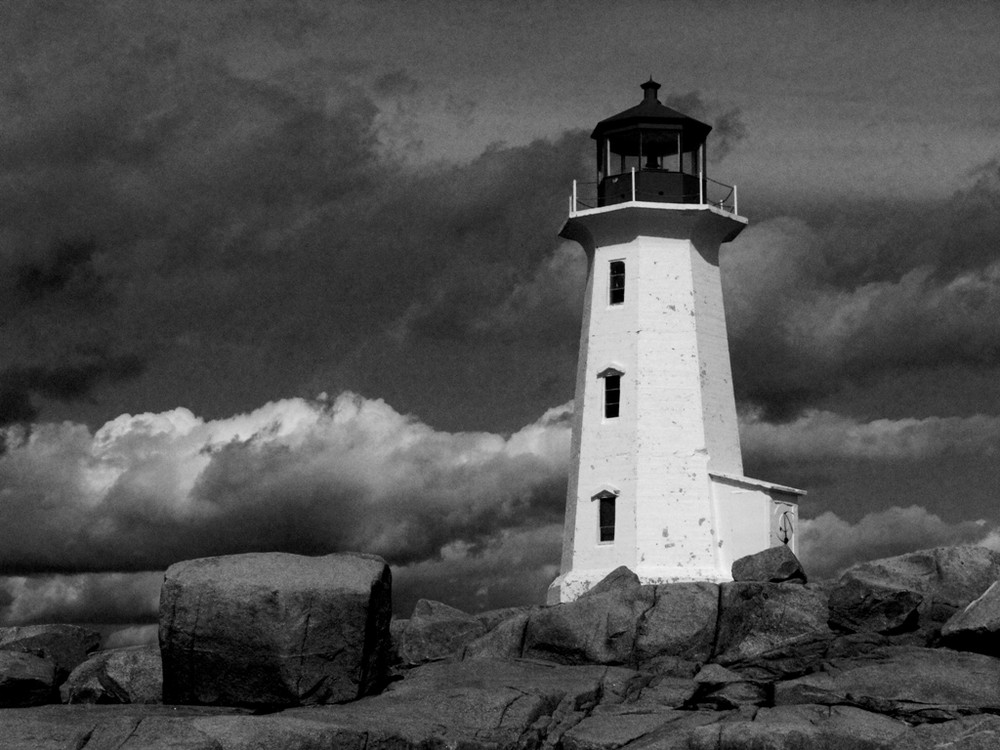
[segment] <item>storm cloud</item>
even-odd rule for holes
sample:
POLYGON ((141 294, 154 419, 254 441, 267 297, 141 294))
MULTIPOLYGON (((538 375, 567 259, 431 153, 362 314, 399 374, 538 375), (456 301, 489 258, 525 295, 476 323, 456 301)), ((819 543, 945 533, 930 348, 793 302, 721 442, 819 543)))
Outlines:
POLYGON ((871 208, 839 207, 836 220, 809 222, 801 218, 777 217, 748 228, 723 254, 723 278, 737 396, 745 402, 762 408, 767 419, 791 419, 810 404, 854 386, 871 386, 883 379, 959 366, 966 370, 996 373, 1000 363, 1000 269, 996 256, 996 237, 1000 227, 996 212, 984 210, 984 202, 995 206, 1000 200, 1000 168, 992 161, 977 172, 969 186, 934 208, 904 204, 871 208))

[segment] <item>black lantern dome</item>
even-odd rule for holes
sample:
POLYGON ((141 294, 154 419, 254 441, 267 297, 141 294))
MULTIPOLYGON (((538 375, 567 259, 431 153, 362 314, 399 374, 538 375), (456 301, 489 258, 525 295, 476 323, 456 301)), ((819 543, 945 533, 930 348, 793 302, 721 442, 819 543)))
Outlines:
POLYGON ((606 205, 633 200, 674 203, 701 203, 704 199, 707 176, 705 172, 705 145, 710 126, 660 103, 657 94, 661 85, 651 79, 642 85, 644 100, 635 106, 598 123, 591 136, 597 142, 598 204, 606 205))

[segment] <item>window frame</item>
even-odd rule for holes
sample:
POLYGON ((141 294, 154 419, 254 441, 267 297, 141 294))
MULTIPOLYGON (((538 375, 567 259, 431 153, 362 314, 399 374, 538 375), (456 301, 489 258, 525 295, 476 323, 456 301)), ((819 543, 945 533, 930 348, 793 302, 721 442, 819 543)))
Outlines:
POLYGON ((613 366, 610 366, 597 373, 597 377, 604 380, 602 400, 602 420, 618 419, 621 415, 621 403, 622 379, 624 375, 624 371, 613 366), (614 402, 609 401, 609 397, 613 394, 617 395, 614 402), (614 411, 614 415, 609 415, 609 411, 614 411), (609 387, 615 385, 618 387, 609 387), (615 380, 608 380, 612 378, 615 380))
POLYGON ((609 307, 622 305, 625 301, 626 265, 624 259, 609 260, 608 289, 608 303, 609 307), (620 265, 620 272, 616 269, 616 265, 620 265))
POLYGON ((621 408, 621 375, 617 374, 609 374, 604 377, 604 419, 616 419, 620 418, 621 408))
POLYGON ((616 538, 617 516, 617 505, 618 493, 607 490, 603 490, 592 497, 598 503, 597 510, 597 544, 602 545, 614 544, 616 538))

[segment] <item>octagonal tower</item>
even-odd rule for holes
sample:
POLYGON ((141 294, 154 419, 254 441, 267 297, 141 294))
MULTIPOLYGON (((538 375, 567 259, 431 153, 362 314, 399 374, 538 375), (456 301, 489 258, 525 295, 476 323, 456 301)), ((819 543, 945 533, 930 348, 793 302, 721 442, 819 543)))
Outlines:
POLYGON ((711 127, 658 102, 658 84, 651 80, 643 84, 643 102, 597 124, 592 136, 597 144, 597 181, 587 199, 575 184, 568 219, 560 235, 581 244, 589 264, 576 383, 576 402, 561 571, 547 593, 549 603, 574 600, 618 566, 629 566, 644 583, 729 580, 731 564, 737 558, 782 543, 796 550, 797 502, 801 490, 744 477, 719 270, 719 245, 735 238, 748 222, 737 213, 735 189, 707 179, 706 143, 711 127))

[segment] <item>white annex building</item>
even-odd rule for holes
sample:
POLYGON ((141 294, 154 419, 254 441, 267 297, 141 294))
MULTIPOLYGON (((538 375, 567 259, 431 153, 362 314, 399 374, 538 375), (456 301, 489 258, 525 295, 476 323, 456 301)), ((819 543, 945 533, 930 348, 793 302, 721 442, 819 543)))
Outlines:
POLYGON ((743 472, 719 269, 720 244, 734 239, 748 223, 737 212, 736 189, 708 180, 705 174, 706 138, 712 128, 659 103, 658 83, 645 82, 643 102, 598 124, 592 135, 597 144, 597 193, 586 204, 574 184, 569 218, 560 235, 582 245, 589 263, 576 384, 576 403, 561 571, 547 593, 549 604, 574 600, 618 566, 629 566, 644 583, 729 580, 732 561, 783 542, 796 551, 797 501, 803 491, 746 477, 743 472))

